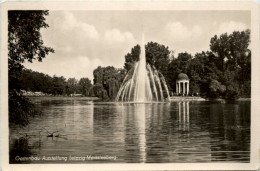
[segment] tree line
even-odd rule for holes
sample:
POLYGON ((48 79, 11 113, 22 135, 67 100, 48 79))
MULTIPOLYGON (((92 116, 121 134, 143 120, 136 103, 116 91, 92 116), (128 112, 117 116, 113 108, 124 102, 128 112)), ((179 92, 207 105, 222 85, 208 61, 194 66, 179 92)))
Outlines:
POLYGON ((70 96, 75 94, 79 94, 83 96, 91 96, 98 97, 105 100, 114 99, 121 84, 124 78, 126 71, 123 69, 117 69, 113 66, 103 67, 99 66, 93 71, 94 79, 94 85, 92 85, 90 79, 85 77, 80 79, 72 78, 65 79, 63 76, 59 77, 55 75, 52 77, 46 74, 34 71, 24 68, 22 71, 21 77, 19 79, 19 86, 21 90, 36 92, 41 92, 45 94, 56 96, 70 96))
MULTIPOLYGON (((235 99, 239 97, 250 97, 251 77, 251 52, 248 48, 250 41, 250 30, 246 30, 240 32, 236 31, 229 35, 226 33, 219 36, 212 37, 210 41, 210 50, 205 52, 197 53, 194 56, 186 52, 180 53, 177 56, 164 45, 153 42, 149 42, 145 45, 146 53, 146 62, 153 66, 163 74, 166 80, 169 90, 174 94, 176 87, 176 81, 179 73, 183 73, 187 74, 190 80, 190 95, 198 95, 208 98, 214 98, 235 99)), ((93 86, 88 78, 82 78, 79 80, 70 77, 67 81, 64 77, 59 77, 55 76, 51 77, 47 75, 29 70, 24 70, 21 79, 21 87, 26 90, 39 91, 55 95, 69 95, 77 93, 87 96, 95 96, 105 100, 114 100, 126 74, 134 65, 139 59, 141 51, 140 45, 137 45, 132 48, 130 52, 125 55, 125 59, 124 68, 120 68, 118 69, 112 66, 103 67, 99 65, 93 72, 93 86)))
MULTIPOLYGON (((251 89, 251 52, 248 47, 250 42, 250 30, 243 31, 235 31, 231 34, 224 33, 219 36, 213 36, 209 42, 210 50, 205 52, 203 51, 194 55, 192 55, 186 52, 180 53, 177 56, 164 45, 153 42, 148 42, 145 46, 147 63, 156 67, 164 76, 167 82, 168 87, 172 93, 176 91, 176 81, 178 77, 178 74, 183 73, 187 74, 190 80, 190 95, 196 94, 208 98, 213 98, 236 99, 240 97, 250 97, 251 89)), ((127 71, 130 70, 134 63, 139 60, 140 50, 140 46, 136 45, 131 50, 131 52, 125 55, 125 63, 124 67, 127 71)))
MULTIPOLYGON (((250 97, 251 89, 251 52, 248 47, 250 43, 250 30, 246 30, 244 31, 235 31, 230 34, 225 33, 218 36, 213 36, 209 41, 210 50, 192 55, 186 52, 179 53, 175 56, 174 52, 170 50, 167 46, 154 42, 149 42, 145 45, 146 55, 146 62, 153 66, 163 74, 166 80, 169 89, 173 94, 176 89, 176 81, 178 77, 178 74, 183 73, 187 74, 190 80, 190 95, 199 95, 203 97, 212 99, 219 98, 234 100, 240 97, 250 97)), ((124 69, 117 69, 111 66, 105 67, 100 66, 93 71, 94 78, 93 91, 93 95, 106 100, 114 100, 126 74, 134 65, 139 59, 141 48, 138 44, 132 48, 130 52, 125 55, 124 69)))
POLYGON ((52 77, 46 74, 34 71, 27 69, 23 69, 20 80, 20 86, 22 90, 37 92, 42 92, 46 94, 57 96, 61 95, 65 96, 69 96, 73 94, 80 94, 83 96, 91 96, 91 92, 90 92, 92 85, 91 81, 87 78, 81 78, 78 80, 75 78, 71 78, 67 79, 63 76, 59 77, 55 75, 52 77))

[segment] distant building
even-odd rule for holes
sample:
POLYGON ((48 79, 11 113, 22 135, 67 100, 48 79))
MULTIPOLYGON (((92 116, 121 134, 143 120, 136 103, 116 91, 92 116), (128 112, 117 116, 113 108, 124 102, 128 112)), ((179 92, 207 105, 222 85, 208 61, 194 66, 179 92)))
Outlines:
POLYGON ((83 97, 83 95, 81 94, 72 94, 69 96, 74 97, 83 97))
POLYGON ((46 94, 42 92, 35 92, 23 90, 21 90, 22 95, 27 96, 45 96, 46 94))
POLYGON ((178 95, 187 96, 189 93, 189 80, 188 76, 184 73, 180 73, 178 76, 178 77, 176 81, 176 94, 178 95))
POLYGON ((42 96, 45 95, 41 92, 34 92, 34 95, 37 96, 42 96))

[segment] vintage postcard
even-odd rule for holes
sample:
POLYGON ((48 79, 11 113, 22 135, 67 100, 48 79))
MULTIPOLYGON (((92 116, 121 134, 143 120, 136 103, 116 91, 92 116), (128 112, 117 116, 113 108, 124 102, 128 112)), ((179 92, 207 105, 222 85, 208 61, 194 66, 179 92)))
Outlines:
POLYGON ((190 2, 158 1, 136 2, 129 1, 99 2, 5 2, 1 4, 1 150, 2 170, 98 170, 259 170, 260 125, 259 110, 260 87, 259 32, 259 4, 253 1, 229 2, 190 2))

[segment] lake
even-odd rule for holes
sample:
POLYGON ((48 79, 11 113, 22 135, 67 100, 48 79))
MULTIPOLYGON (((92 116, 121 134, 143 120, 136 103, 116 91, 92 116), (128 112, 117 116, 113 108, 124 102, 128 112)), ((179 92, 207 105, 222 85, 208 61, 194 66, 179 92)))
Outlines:
POLYGON ((10 158, 10 163, 173 163, 216 162, 250 162, 250 101, 240 101, 223 103, 206 101, 200 102, 193 101, 187 102, 153 103, 140 104, 132 103, 107 103, 91 101, 81 99, 63 100, 56 99, 52 100, 39 97, 33 99, 38 109, 42 111, 41 115, 36 115, 30 118, 30 124, 23 128, 16 126, 11 126, 9 134, 10 158))

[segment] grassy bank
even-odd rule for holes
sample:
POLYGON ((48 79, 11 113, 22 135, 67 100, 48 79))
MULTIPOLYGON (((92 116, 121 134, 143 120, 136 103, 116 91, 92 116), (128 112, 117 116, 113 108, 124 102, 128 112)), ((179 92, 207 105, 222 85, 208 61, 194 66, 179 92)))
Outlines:
POLYGON ((99 98, 97 97, 76 97, 60 96, 29 96, 31 97, 27 97, 31 100, 32 100, 32 101, 37 99, 37 100, 41 99, 39 100, 87 100, 85 101, 99 100, 99 98))

